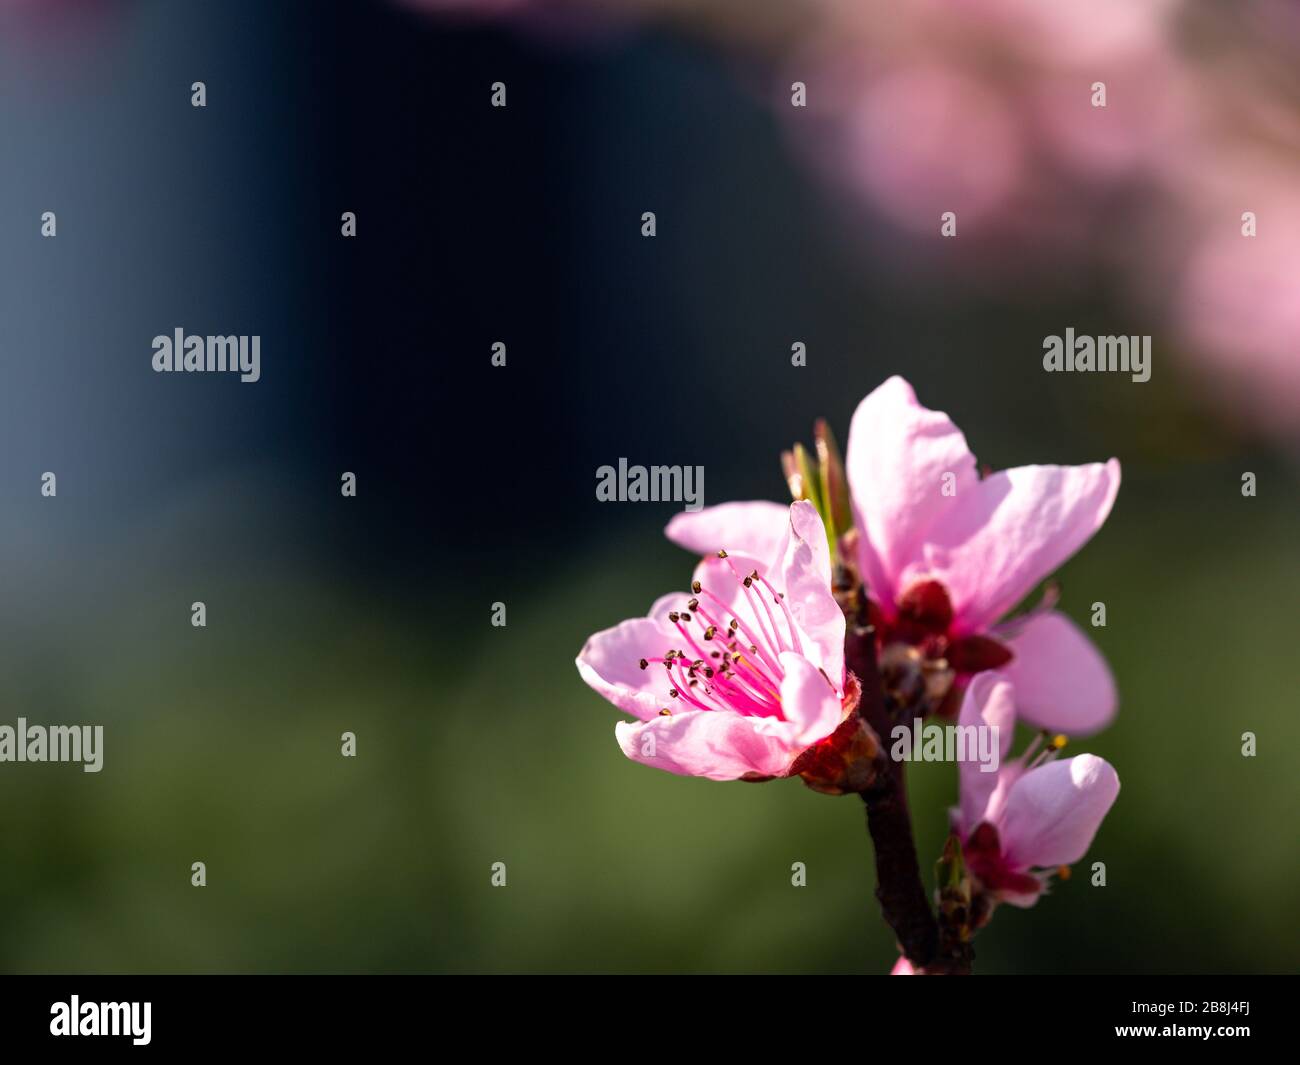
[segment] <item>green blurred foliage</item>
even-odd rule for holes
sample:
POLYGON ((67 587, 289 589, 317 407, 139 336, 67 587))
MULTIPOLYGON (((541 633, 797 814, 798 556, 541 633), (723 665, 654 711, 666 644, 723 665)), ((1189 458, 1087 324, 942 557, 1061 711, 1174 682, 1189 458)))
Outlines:
MULTIPOLYGON (((5 717, 106 724, 105 770, 96 776, 67 765, 0 768, 0 907, 7 916, 0 969, 26 971, 887 972, 895 955, 872 898, 871 857, 860 801, 813 794, 796 781, 726 785, 673 777, 625 761, 613 739, 617 712, 579 682, 572 659, 588 633, 643 610, 658 593, 688 581, 690 559, 657 537, 658 515, 645 508, 644 531, 561 561, 508 600, 508 626, 495 629, 467 574, 430 595, 380 596, 342 575, 325 580, 284 551, 260 563, 233 553, 209 580, 209 629, 190 629, 186 597, 166 575, 137 583, 99 559, 99 595, 72 624, 54 618, 8 634, 5 717), (208 887, 190 886, 190 862, 207 862, 208 887), (340 757, 342 731, 358 734, 358 758, 340 757), (807 863, 807 887, 790 886, 793 861, 807 863), (490 886, 494 861, 507 862, 508 886, 490 886)), ((1112 729, 1073 748, 1098 752, 1118 766, 1123 791, 1086 860, 1030 912, 1004 908, 976 942, 980 972, 1295 971, 1300 930, 1292 898, 1297 880, 1294 648, 1300 530, 1287 471, 1262 468, 1260 498, 1241 499, 1235 466, 1220 462, 1178 475, 1128 476, 1112 521, 1060 574, 1065 609, 1086 625, 1093 600, 1106 601, 1109 626, 1094 633, 1121 681, 1121 714, 1112 729), (1087 864, 1106 861, 1108 886, 1090 887, 1087 864), (1258 757, 1240 756, 1242 731, 1259 735, 1258 757)), ((909 780, 923 866, 939 855, 956 780, 951 765, 914 765, 909 780)))

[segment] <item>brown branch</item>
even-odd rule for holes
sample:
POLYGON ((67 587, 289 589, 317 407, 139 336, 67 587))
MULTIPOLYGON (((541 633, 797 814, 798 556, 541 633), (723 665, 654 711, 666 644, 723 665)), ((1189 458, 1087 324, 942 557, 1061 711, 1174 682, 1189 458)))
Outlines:
POLYGON ((892 927, 902 951, 917 970, 934 965, 939 951, 939 929, 923 884, 908 809, 903 765, 888 757, 888 746, 892 723, 884 702, 876 658, 874 630, 854 617, 846 618, 846 666, 857 676, 862 688, 858 712, 879 738, 881 746, 874 786, 861 793, 867 809, 868 828, 874 846, 877 881, 876 895, 886 922, 892 927))

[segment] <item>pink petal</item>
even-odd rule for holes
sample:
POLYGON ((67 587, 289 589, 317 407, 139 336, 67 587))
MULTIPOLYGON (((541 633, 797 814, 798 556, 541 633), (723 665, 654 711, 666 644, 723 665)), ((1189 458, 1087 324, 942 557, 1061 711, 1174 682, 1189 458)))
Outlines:
POLYGON ((1107 663, 1090 639, 1068 617, 1053 611, 1036 615, 1025 621, 1016 634, 1005 641, 1016 656, 1002 669, 1015 685, 1018 710, 1023 720, 1037 727, 1074 736, 1088 735, 1106 726, 1114 716, 1117 705, 1116 685, 1107 663))
POLYGON ((822 672, 804 656, 791 652, 780 654, 780 663, 786 674, 780 688, 782 714, 794 728, 794 735, 802 749, 828 737, 840 724, 843 718, 843 706, 841 696, 822 672))
POLYGON ((926 409, 917 402, 913 389, 903 378, 894 376, 878 387, 859 404, 851 423, 846 453, 846 470, 860 542, 860 563, 873 598, 890 614, 896 597, 904 590, 899 580, 903 568, 915 558, 924 534, 958 500, 970 492, 977 481, 975 461, 960 430, 942 413, 926 409), (951 472, 956 495, 944 495, 944 476, 951 472))
POLYGON ((1042 765, 1023 774, 1011 788, 998 825, 1003 855, 1014 868, 1048 867, 1073 863, 1085 854, 1102 820, 1114 802, 1119 790, 1118 775, 1109 763, 1094 755, 1082 755, 1042 765))
POLYGON ((1039 890, 1032 892, 1017 892, 1004 887, 998 890, 996 894, 999 901, 1021 908, 1030 908, 1034 906, 1042 895, 1041 882, 1039 890))
MULTIPOLYGON (((782 563, 781 580, 773 582, 785 595, 784 601, 795 621, 800 637, 801 651, 816 666, 822 669, 839 691, 843 691, 845 618, 831 591, 831 569, 829 548, 824 525, 814 506, 809 501, 797 501, 788 510, 789 537, 782 563)), ((780 627, 788 625, 783 612, 777 604, 772 604, 780 627)))
POLYGON ((639 659, 662 656, 667 649, 677 647, 681 641, 680 633, 666 621, 669 609, 682 609, 688 596, 683 593, 670 593, 656 601, 647 617, 627 620, 612 628, 596 633, 588 639, 575 662, 582 678, 590 687, 617 707, 644 720, 657 716, 660 709, 670 706, 672 701, 668 693, 673 684, 662 664, 651 664, 645 671, 639 668, 639 659))
MULTIPOLYGON (((959 715, 958 726, 994 727, 998 728, 999 768, 1005 759, 1013 742, 1016 710, 1014 688, 1002 674, 990 671, 975 675, 967 688, 959 715)), ((958 763, 961 823, 956 827, 963 838, 981 822, 989 817, 988 806, 1002 774, 996 771, 984 772, 978 761, 966 760, 958 763)))
POLYGON ((889 975, 902 975, 911 976, 916 975, 914 968, 912 964, 905 955, 900 955, 889 975))
POLYGON ((679 775, 703 777, 714 780, 736 780, 748 774, 775 776, 784 774, 802 749, 794 738, 792 726, 775 718, 747 717, 722 711, 685 711, 636 723, 618 722, 615 734, 625 755, 632 760, 679 775))
POLYGON ((901 582, 906 585, 923 578, 936 578, 947 587, 955 613, 954 632, 965 634, 981 631, 1018 603, 1035 585, 1075 553, 1103 525, 1120 487, 1120 466, 1114 458, 1107 463, 1078 466, 1028 466, 1002 471, 963 489, 959 486, 955 504, 926 537, 921 559, 906 568, 901 582))
POLYGON ((765 565, 773 565, 778 556, 789 527, 789 512, 787 506, 767 501, 728 502, 694 512, 685 512, 675 515, 665 528, 665 535, 674 543, 701 556, 713 555, 722 550, 750 557, 765 565))

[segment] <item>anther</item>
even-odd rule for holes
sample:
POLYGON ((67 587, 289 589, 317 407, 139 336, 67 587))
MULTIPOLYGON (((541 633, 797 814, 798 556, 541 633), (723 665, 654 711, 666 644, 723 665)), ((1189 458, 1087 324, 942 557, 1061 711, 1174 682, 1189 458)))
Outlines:
POLYGON ((716 633, 716 626, 710 625, 705 631, 703 635, 705 640, 712 640, 716 633))
POLYGON ((641 670, 647 669, 649 663, 647 659, 641 658, 639 662, 639 666, 641 670))
MULTIPOLYGON (((693 593, 697 595, 701 592, 702 588, 701 582, 696 580, 692 582, 691 588, 693 593)), ((696 610, 697 604, 693 603, 691 608, 696 610)))

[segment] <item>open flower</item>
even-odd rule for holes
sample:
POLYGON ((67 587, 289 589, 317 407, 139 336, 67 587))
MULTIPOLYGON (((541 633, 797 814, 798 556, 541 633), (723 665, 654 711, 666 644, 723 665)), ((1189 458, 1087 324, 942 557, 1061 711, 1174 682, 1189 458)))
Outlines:
MULTIPOLYGON (((1082 859, 1119 791, 1119 780, 1111 764, 1090 754, 1055 761, 1060 745, 1054 742, 1039 754, 1040 736, 1021 758, 1003 765, 996 774, 983 773, 978 762, 960 762, 960 806, 952 812, 953 828, 961 843, 964 862, 981 893, 991 901, 1004 901, 1020 907, 1032 906, 1044 889, 1053 871, 1082 859)), ((967 689, 959 718, 959 727, 997 727, 1002 757, 1008 753, 1014 729, 1015 695, 1011 681, 995 671, 977 675, 967 689)))
POLYGON ((579 673, 593 689, 640 721, 616 725, 617 739, 628 758, 676 773, 718 780, 761 779, 790 775, 799 754, 833 734, 853 707, 845 705, 844 617, 830 591, 831 572, 828 541, 820 518, 811 503, 800 501, 782 510, 782 527, 769 540, 746 539, 739 549, 722 538, 710 544, 712 555, 697 566, 690 592, 661 596, 645 618, 631 619, 591 637, 576 660, 579 673))
MULTIPOLYGON (((999 667, 1016 683, 1022 718, 1040 727, 1080 735, 1100 730, 1115 713, 1116 689, 1108 667, 1088 638, 1065 616, 1049 608, 999 623, 1039 582, 1074 554, 1104 523, 1119 489, 1120 471, 1117 460, 1077 466, 1038 465, 1018 467, 981 477, 963 434, 945 414, 921 407, 907 381, 893 376, 862 400, 852 420, 845 462, 855 530, 843 545, 866 585, 887 688, 906 689, 897 674, 910 674, 924 701, 903 709, 934 710, 972 674, 999 667)), ((699 552, 720 538, 742 550, 762 551, 780 536, 781 507, 767 502, 729 503, 674 517, 665 532, 674 542, 699 552)))

